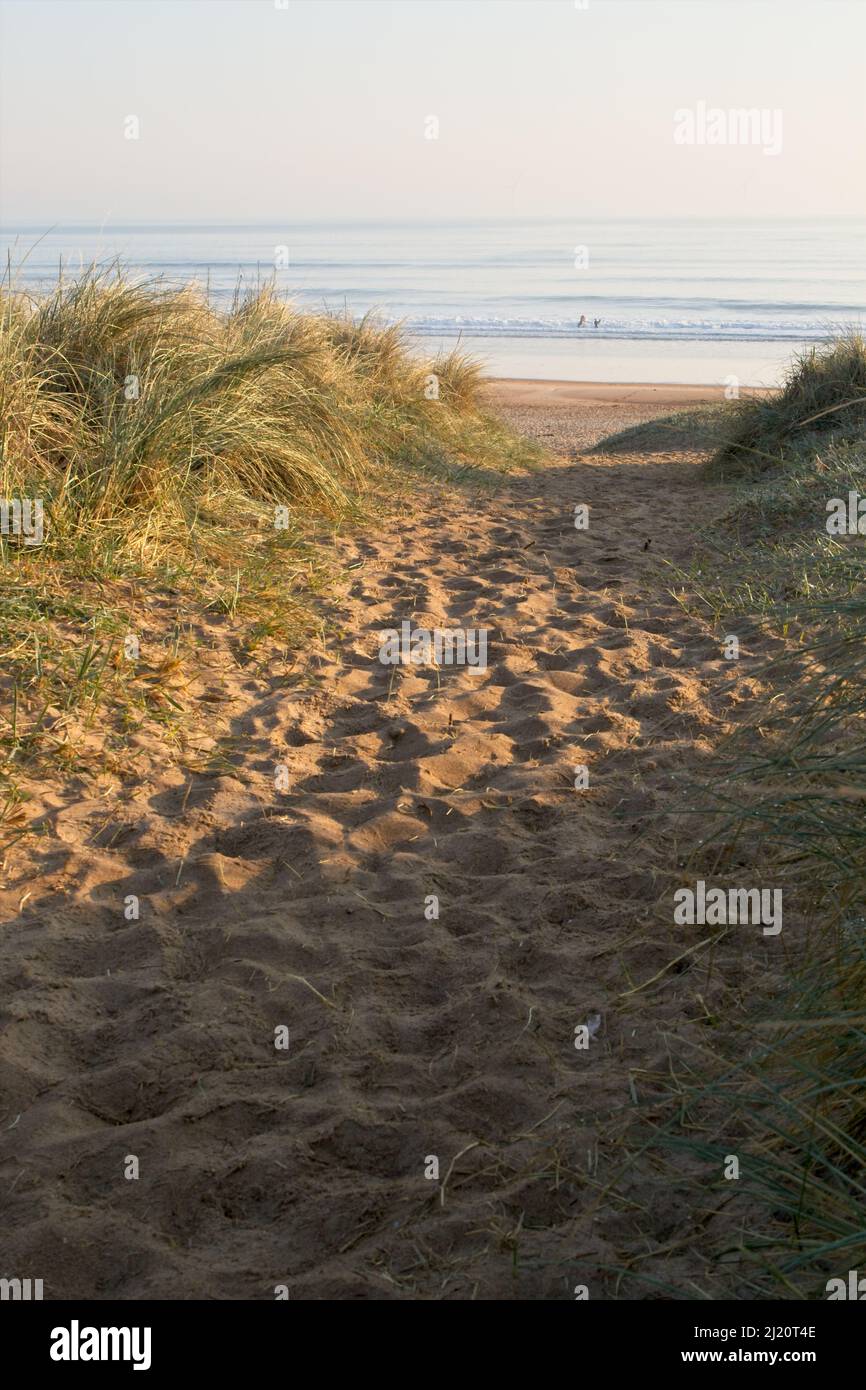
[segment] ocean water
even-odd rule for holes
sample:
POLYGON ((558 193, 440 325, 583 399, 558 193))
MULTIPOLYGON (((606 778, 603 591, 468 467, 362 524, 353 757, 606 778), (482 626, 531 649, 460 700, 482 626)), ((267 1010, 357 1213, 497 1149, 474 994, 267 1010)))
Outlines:
POLYGON ((88 263, 120 260, 131 273, 176 284, 196 280, 216 304, 229 305, 236 293, 273 279, 280 289, 303 306, 362 314, 371 310, 405 323, 408 334, 427 352, 459 342, 483 358, 492 375, 603 381, 721 382, 734 375, 745 385, 772 384, 796 351, 846 328, 863 327, 866 316, 866 219, 842 218, 821 220, 484 221, 440 223, 338 223, 272 225, 8 226, 0 229, 0 242, 20 288, 36 293, 88 263))

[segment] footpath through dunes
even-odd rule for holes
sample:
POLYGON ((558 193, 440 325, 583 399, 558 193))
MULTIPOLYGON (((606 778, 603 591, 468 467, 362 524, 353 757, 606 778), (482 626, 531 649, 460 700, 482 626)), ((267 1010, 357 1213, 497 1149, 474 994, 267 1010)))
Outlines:
POLYGON ((692 845, 681 822, 683 778, 696 773, 750 689, 747 653, 735 688, 717 636, 675 602, 663 560, 681 563, 720 498, 698 477, 698 453, 583 453, 612 430, 671 409, 664 399, 653 405, 512 406, 512 418, 564 456, 491 492, 438 491, 380 529, 339 542, 351 576, 333 604, 343 631, 327 648, 301 655, 291 678, 253 679, 237 667, 215 628, 213 735, 232 760, 218 776, 187 772, 142 749, 135 777, 88 794, 46 799, 43 835, 6 855, 0 960, 3 1104, 0 1119, 0 1181, 4 1194, 4 1272, 44 1278, 47 1298, 272 1298, 277 1284, 296 1297, 565 1298, 582 1282, 594 1297, 617 1297, 614 1267, 624 1251, 666 1249, 646 1272, 681 1285, 703 1273, 691 1240, 677 1244, 678 1198, 647 1169, 614 1196, 633 1107, 667 1076, 678 1048, 761 961, 760 934, 711 971, 667 966, 693 943, 657 905, 692 845), (381 631, 409 618, 414 627, 487 628, 488 669, 387 668, 376 659, 381 631), (601 1016, 588 1050, 575 1049, 575 1027, 601 1016), (140 900, 139 921, 124 920, 131 894, 140 900), (589 529, 573 525, 579 504, 589 506, 589 529), (575 768, 589 767, 589 787, 575 790, 575 768), (274 1048, 278 1028, 288 1029, 288 1049, 274 1048))

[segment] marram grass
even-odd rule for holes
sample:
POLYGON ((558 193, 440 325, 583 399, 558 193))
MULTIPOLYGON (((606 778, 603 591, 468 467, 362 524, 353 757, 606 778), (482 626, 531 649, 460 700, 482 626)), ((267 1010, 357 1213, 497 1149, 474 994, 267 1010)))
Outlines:
POLYGON ((64 543, 72 530, 95 522, 135 541, 146 515, 149 542, 184 538, 201 510, 232 509, 239 497, 256 506, 283 505, 295 512, 335 517, 370 486, 377 466, 444 454, 495 466, 498 449, 507 461, 515 446, 502 429, 480 416, 480 368, 457 350, 426 364, 409 351, 399 326, 298 312, 267 287, 220 314, 194 289, 173 290, 126 281, 116 272, 93 269, 35 304, 7 288, 0 302, 0 492, 5 497, 40 496, 48 513, 47 533, 64 543))
POLYGON ((859 332, 852 331, 828 342, 806 349, 797 356, 780 391, 766 397, 745 397, 730 414, 725 438, 714 460, 714 472, 721 477, 751 476, 787 467, 800 453, 810 453, 831 434, 862 438, 866 432, 866 341, 859 332))
POLYGON ((827 500, 866 490, 866 347, 860 338, 848 337, 800 357, 778 397, 737 409, 716 467, 750 479, 715 529, 716 556, 707 551, 690 579, 704 582, 704 602, 723 632, 751 620, 789 638, 787 648, 759 672, 768 697, 720 753, 699 797, 708 848, 744 841, 761 846, 764 867, 806 919, 807 935, 785 946, 788 988, 772 1000, 763 995, 708 1032, 708 1045, 690 1080, 673 1088, 649 1144, 677 1169, 677 1154, 687 1152, 703 1174, 695 1202, 718 1212, 701 1242, 709 1256, 708 1283, 739 1297, 810 1299, 828 1297, 828 1281, 866 1270, 866 536, 831 537, 826 530, 827 500), (739 1158, 739 1178, 723 1177, 731 1154, 739 1158))
MULTIPOLYGON (((410 349, 401 327, 366 318, 302 313, 267 286, 217 311, 200 290, 134 282, 113 266, 90 269, 36 301, 16 290, 11 274, 0 292, 0 499, 40 499, 43 511, 42 543, 30 546, 7 524, 0 538, 0 649, 0 749, 18 766, 47 741, 43 729, 73 702, 86 705, 92 722, 107 703, 130 705, 135 684, 116 656, 132 614, 159 594, 177 609, 177 631, 195 625, 196 613, 223 613, 242 628, 237 641, 246 656, 271 639, 289 649, 323 629, 314 596, 340 568, 331 541, 337 528, 417 500, 421 482, 484 482, 499 472, 534 462, 537 452, 483 411, 480 366, 458 350, 426 362, 410 349)), ((180 660, 176 639, 166 632, 167 662, 180 660)), ((170 697, 165 693, 159 716, 169 717, 170 697)))

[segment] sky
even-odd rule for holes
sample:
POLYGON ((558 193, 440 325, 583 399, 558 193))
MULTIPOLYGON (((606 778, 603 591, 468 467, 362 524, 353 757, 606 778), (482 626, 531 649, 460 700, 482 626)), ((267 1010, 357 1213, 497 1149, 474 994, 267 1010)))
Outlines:
POLYGON ((465 0, 0 0, 0 222, 11 225, 170 223, 622 216, 823 216, 866 212, 862 164, 866 138, 866 0, 587 0, 465 0), (697 143, 707 109, 758 108, 767 124, 763 140, 739 144, 716 119, 719 143, 697 143), (693 143, 677 143, 675 130, 683 112, 694 113, 693 143))

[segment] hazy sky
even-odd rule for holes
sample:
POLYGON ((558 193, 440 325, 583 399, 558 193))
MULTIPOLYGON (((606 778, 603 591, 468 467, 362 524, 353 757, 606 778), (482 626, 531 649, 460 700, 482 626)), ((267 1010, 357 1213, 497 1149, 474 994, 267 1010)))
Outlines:
POLYGON ((501 216, 832 214, 866 211, 866 0, 590 0, 586 11, 572 0, 287 0, 156 0, 0 0, 0 218, 3 222, 292 221, 326 218, 441 218, 501 216), (757 144, 676 145, 673 112, 699 104, 723 109, 753 107, 782 112, 782 153, 767 156, 757 144), (123 136, 129 115, 140 121, 140 139, 123 136), (439 119, 438 139, 425 139, 429 116, 439 119))

